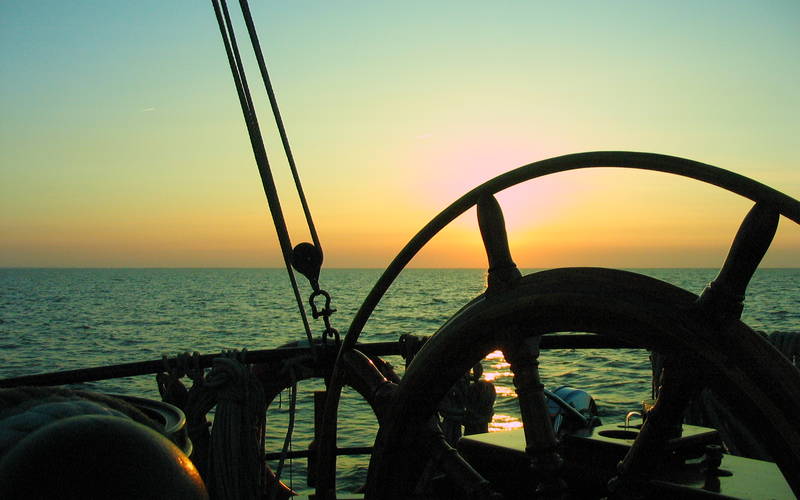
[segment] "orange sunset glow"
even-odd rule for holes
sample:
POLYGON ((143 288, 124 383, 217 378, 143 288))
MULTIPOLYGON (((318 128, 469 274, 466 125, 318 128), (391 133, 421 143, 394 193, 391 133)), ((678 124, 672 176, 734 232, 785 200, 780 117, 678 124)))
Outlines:
MULTIPOLYGON (((800 191, 796 144, 800 123, 796 109, 800 61, 789 48, 800 46, 797 4, 741 5, 713 2, 695 13, 691 5, 580 4, 572 8, 515 1, 503 6, 453 5, 413 3, 406 5, 337 6, 264 4, 254 8, 290 139, 325 252, 326 267, 383 267, 425 223, 464 193, 503 172, 542 159, 580 151, 605 150, 649 151, 680 156, 736 171, 797 197, 800 191)), ((4 117, 0 126, 0 267, 281 267, 282 260, 212 14, 206 5, 187 4, 180 10, 149 0, 135 4, 67 7, 56 1, 0 5, 3 76, 0 88, 4 117)), ((750 202, 718 189, 668 175, 605 168, 552 175, 499 193, 515 261, 522 268, 592 265, 616 267, 718 267, 750 202)), ((411 262, 412 267, 486 267, 473 209, 444 230, 411 262)), ((251 80, 269 156, 293 243, 310 239, 255 70, 251 80)), ((798 267, 800 229, 785 220, 763 264, 767 267, 798 267)))

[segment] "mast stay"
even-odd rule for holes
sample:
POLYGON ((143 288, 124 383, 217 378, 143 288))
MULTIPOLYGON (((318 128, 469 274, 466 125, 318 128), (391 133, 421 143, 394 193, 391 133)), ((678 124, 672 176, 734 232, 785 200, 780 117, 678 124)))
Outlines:
POLYGON ((239 0, 243 16, 276 124, 313 243, 300 243, 293 249, 257 117, 237 43, 226 0, 210 0, 214 9, 247 129, 255 159, 277 235, 285 265, 308 341, 314 357, 318 357, 316 347, 293 269, 307 277, 314 291, 309 300, 313 318, 323 317, 325 329, 322 339, 324 343, 331 334, 338 344, 339 334, 330 324, 330 316, 335 310, 330 307, 330 295, 319 288, 318 278, 323 259, 322 248, 302 186, 273 88, 247 0, 239 0), (313 301, 321 296, 325 299, 325 306, 320 310, 313 301))

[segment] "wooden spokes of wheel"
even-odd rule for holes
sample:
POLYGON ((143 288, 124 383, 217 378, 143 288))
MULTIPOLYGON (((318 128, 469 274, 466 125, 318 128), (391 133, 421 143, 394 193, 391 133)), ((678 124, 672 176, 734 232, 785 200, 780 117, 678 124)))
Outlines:
MULTIPOLYGON (((372 460, 368 486, 368 498, 400 498, 409 493, 408 486, 415 483, 413 464, 407 460, 421 444, 412 438, 413 432, 434 414, 438 402, 463 373, 493 350, 522 343, 527 339, 551 332, 582 331, 603 334, 675 357, 688 356, 697 361, 697 369, 715 392, 740 411, 742 416, 763 439, 793 487, 797 489, 797 479, 790 478, 800 467, 800 429, 796 417, 800 411, 800 380, 794 367, 763 338, 738 320, 719 330, 711 330, 696 308, 697 296, 667 283, 630 272, 592 268, 568 268, 542 272, 524 277, 514 289, 494 296, 482 296, 472 301, 444 325, 419 352, 405 374, 383 418, 372 460)), ((530 421, 523 410, 523 423, 527 429, 541 429, 542 421, 530 421)), ((532 448, 529 440, 528 450, 535 459, 551 450, 532 448)), ((659 405, 664 402, 657 402, 652 418, 658 420, 659 405)), ((638 443, 652 449, 655 443, 638 443)), ((556 462, 550 458, 545 467, 556 462)))
POLYGON ((369 498, 400 498, 411 493, 419 450, 426 446, 413 431, 433 417, 437 402, 464 372, 495 349, 502 349, 513 373, 525 432, 526 450, 539 483, 537 494, 557 498, 569 488, 561 476, 563 463, 548 414, 538 370, 538 342, 542 334, 563 331, 581 331, 603 334, 662 353, 666 358, 659 400, 621 467, 613 487, 622 487, 638 474, 652 472, 664 455, 667 439, 679 436, 683 410, 706 383, 742 413, 752 427, 760 429, 783 471, 795 471, 800 463, 800 428, 793 417, 800 411, 800 378, 790 363, 759 335, 739 321, 745 288, 769 245, 777 227, 777 211, 759 204, 745 218, 719 276, 700 297, 658 280, 628 272, 595 268, 556 269, 521 278, 508 250, 502 214, 496 200, 489 195, 478 202, 478 219, 489 262, 488 290, 457 313, 428 342, 412 362, 383 419, 371 465, 368 494, 369 498), (776 392, 773 379, 784 386, 776 392))

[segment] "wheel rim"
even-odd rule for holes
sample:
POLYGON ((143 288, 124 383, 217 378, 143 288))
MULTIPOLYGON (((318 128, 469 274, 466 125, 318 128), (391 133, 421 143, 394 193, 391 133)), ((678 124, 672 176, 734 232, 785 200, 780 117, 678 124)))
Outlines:
MULTIPOLYGON (((365 324, 389 287, 414 256, 440 231, 457 217, 476 205, 480 200, 509 187, 540 177, 564 171, 598 167, 614 167, 662 172, 683 176, 711 184, 755 201, 800 224, 800 202, 767 186, 724 169, 682 158, 651 153, 603 151, 568 155, 532 163, 503 174, 477 187, 454 202, 433 219, 414 236, 389 265, 367 296, 354 317, 341 346, 329 387, 324 422, 320 443, 319 462, 326 464, 336 459, 330 454, 335 441, 337 410, 343 382, 342 355, 353 349, 365 324)), ((334 478, 322 477, 316 493, 322 496, 329 495, 333 490, 334 478)), ((800 492, 800 485, 792 485, 796 492, 800 492)))
POLYGON ((510 340, 507 327, 488 331, 492 326, 525 323, 530 325, 524 336, 563 331, 583 331, 603 334, 660 352, 688 353, 702 360, 713 388, 728 397, 736 397, 746 419, 755 428, 767 431, 762 436, 784 474, 796 490, 799 486, 792 475, 800 466, 800 429, 792 417, 800 412, 800 380, 793 366, 762 337, 738 321, 728 327, 724 335, 738 340, 721 346, 700 318, 694 317, 692 311, 697 299, 694 294, 655 279, 629 272, 604 269, 574 268, 547 271, 528 276, 512 291, 490 298, 481 296, 471 302, 445 324, 426 344, 409 367, 383 420, 370 467, 368 497, 373 498, 396 498, 406 493, 413 467, 405 459, 404 446, 408 446, 408 433, 433 415, 437 403, 457 378, 489 352, 510 340), (732 381, 740 388, 740 393, 725 389, 732 381))

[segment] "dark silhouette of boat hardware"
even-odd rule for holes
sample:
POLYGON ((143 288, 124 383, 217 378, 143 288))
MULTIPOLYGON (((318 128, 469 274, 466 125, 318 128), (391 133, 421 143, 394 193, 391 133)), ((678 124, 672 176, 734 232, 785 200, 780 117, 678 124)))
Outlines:
POLYGON ((303 340, 273 348, 176 357, 0 379, 0 498, 139 498, 286 499, 296 494, 282 480, 286 459, 308 459, 308 483, 318 499, 336 498, 337 456, 370 455, 366 485, 352 497, 373 499, 438 498, 510 499, 525 498, 795 498, 800 492, 800 373, 790 359, 799 342, 773 342, 741 321, 746 289, 771 243, 781 216, 800 225, 800 201, 731 171, 687 159, 644 152, 598 151, 560 156, 518 167, 473 188, 439 213, 402 248, 373 286, 341 336, 333 326, 334 298, 319 282, 324 255, 299 178, 247 1, 240 0, 243 18, 301 202, 312 241, 291 245, 226 1, 211 0, 305 335, 303 340), (641 170, 687 177, 750 199, 754 205, 741 224, 718 275, 699 296, 663 281, 629 271, 588 267, 558 268, 522 275, 511 254, 502 209, 494 195, 516 185, 561 172, 602 167, 641 170), (438 232, 474 206, 487 259, 487 287, 426 338, 402 331, 395 342, 360 342, 362 329, 398 275, 438 232), (622 422, 601 422, 592 396, 576 387, 544 388, 538 367, 542 349, 631 348, 651 350, 654 369, 653 399, 622 422), (499 349, 510 365, 523 428, 504 432, 487 432, 495 396, 493 384, 481 378, 481 361, 499 349), (338 412, 343 387, 352 387, 370 406, 380 427, 372 447, 337 448, 338 412), (163 402, 58 387, 136 375, 155 375, 163 402), (289 450, 296 411, 296 383, 310 379, 323 380, 326 389, 314 393, 314 440, 306 450, 289 450), (290 392, 288 429, 271 429, 265 410, 288 388, 290 392), (266 451, 265 434, 281 432, 288 436, 282 450, 266 451), (314 292, 304 301, 294 273, 305 276, 314 292), (384 358, 401 355, 406 364, 401 378, 384 358), (305 307, 323 328, 316 339, 305 307), (279 462, 274 471, 266 460, 279 462))

